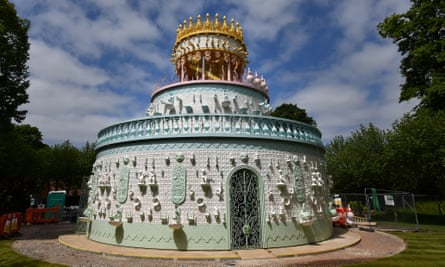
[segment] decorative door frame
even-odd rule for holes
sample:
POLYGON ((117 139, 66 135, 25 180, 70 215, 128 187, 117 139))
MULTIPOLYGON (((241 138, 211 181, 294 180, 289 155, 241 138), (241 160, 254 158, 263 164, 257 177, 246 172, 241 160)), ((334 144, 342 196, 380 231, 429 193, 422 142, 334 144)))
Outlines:
POLYGON ((241 165, 232 169, 225 179, 226 188, 225 192, 226 210, 227 237, 228 243, 228 250, 232 249, 232 234, 231 215, 232 217, 231 210, 231 179, 234 174, 239 171, 246 170, 256 175, 258 184, 258 189, 259 211, 258 210, 259 216, 259 227, 260 232, 259 236, 260 240, 260 248, 266 248, 265 235, 265 225, 266 225, 264 213, 264 182, 262 177, 257 170, 247 165, 241 165))

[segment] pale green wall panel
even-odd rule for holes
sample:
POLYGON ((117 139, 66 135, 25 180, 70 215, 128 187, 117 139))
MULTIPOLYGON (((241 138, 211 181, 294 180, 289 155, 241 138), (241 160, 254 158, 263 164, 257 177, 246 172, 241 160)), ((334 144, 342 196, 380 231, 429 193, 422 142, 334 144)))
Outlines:
POLYGON ((227 229, 224 225, 207 224, 209 225, 184 225, 181 230, 176 230, 170 229, 168 225, 153 224, 147 223, 124 223, 118 227, 110 225, 108 222, 100 221, 93 221, 89 230, 88 237, 92 240, 99 242, 124 246, 161 249, 188 250, 204 250, 208 249, 217 250, 225 250, 229 249, 227 229))

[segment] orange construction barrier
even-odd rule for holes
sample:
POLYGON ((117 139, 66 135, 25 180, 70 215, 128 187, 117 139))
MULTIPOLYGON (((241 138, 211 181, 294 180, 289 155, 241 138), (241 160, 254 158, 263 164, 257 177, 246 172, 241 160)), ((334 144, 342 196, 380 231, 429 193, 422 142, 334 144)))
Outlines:
POLYGON ((0 235, 5 236, 6 236, 19 232, 22 221, 22 214, 19 212, 12 212, 14 213, 9 213, 3 214, 0 218, 0 235))
POLYGON ((50 223, 59 222, 61 217, 62 210, 61 210, 60 206, 56 206, 58 207, 48 208, 28 208, 26 211, 25 219, 26 217, 26 222, 31 224, 34 223, 50 223))

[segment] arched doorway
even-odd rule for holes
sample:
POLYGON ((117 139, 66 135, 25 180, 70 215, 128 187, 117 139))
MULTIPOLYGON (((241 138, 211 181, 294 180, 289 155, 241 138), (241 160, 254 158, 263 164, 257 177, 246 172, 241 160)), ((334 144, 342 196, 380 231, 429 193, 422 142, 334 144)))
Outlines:
POLYGON ((230 215, 231 237, 231 249, 261 248, 261 226, 259 178, 255 173, 247 169, 240 169, 234 173, 230 178, 230 215))

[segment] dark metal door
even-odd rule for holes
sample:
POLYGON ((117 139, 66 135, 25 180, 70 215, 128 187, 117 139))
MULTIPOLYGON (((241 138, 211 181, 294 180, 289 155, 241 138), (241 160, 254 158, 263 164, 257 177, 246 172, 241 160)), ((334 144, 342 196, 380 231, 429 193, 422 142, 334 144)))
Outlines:
POLYGON ((233 174, 230 180, 230 191, 231 233, 232 249, 261 248, 260 231, 260 210, 258 178, 252 171, 245 170, 240 170, 233 174))

